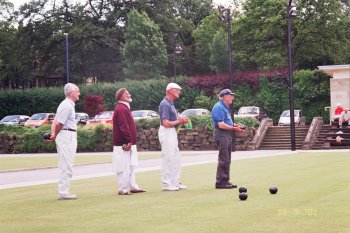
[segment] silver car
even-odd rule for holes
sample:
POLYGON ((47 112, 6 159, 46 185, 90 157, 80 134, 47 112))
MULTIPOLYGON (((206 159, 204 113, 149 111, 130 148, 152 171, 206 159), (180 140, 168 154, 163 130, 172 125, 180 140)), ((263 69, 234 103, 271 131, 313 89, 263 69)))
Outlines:
POLYGON ((13 125, 19 125, 23 126, 24 124, 30 117, 26 115, 11 115, 4 117, 0 122, 0 124, 13 125))
POLYGON ((154 118, 158 118, 159 116, 160 115, 156 112, 151 110, 134 110, 136 111, 132 111, 132 115, 135 120, 142 119, 154 118))

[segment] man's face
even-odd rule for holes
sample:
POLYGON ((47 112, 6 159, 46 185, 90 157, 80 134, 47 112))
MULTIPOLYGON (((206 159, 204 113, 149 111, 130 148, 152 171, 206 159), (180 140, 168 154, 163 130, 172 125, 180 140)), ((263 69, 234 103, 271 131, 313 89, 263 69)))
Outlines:
POLYGON ((222 97, 223 101, 226 105, 228 105, 232 104, 233 100, 234 100, 234 96, 232 95, 226 95, 222 97))
POLYGON ((174 88, 168 91, 172 94, 171 95, 175 96, 174 97, 174 99, 178 99, 180 95, 181 91, 180 89, 176 89, 174 88))
POLYGON ((77 101, 79 100, 80 92, 79 88, 77 88, 77 89, 71 92, 70 94, 72 101, 76 102, 77 101))
POLYGON ((127 91, 129 90, 125 90, 123 94, 120 98, 119 100, 122 101, 129 103, 132 102, 131 94, 127 91))

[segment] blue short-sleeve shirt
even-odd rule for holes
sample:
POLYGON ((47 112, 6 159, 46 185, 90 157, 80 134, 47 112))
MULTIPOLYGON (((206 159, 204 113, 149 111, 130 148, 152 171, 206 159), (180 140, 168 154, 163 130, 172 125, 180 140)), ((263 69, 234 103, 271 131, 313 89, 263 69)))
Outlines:
POLYGON ((228 125, 233 126, 234 123, 231 117, 230 111, 228 107, 220 100, 214 106, 212 110, 212 118, 214 125, 215 128, 218 128, 218 122, 223 122, 227 124, 228 125))
POLYGON ((176 121, 177 119, 177 112, 173 101, 170 100, 165 97, 164 97, 159 106, 159 111, 161 126, 162 124, 163 119, 167 119, 169 121, 176 121))

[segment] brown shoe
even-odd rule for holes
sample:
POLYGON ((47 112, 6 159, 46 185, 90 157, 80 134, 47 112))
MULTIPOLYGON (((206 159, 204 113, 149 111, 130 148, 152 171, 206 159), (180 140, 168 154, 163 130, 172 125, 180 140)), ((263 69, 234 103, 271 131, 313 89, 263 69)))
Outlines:
POLYGON ((135 189, 137 190, 132 190, 129 192, 134 193, 138 193, 147 192, 145 190, 139 189, 135 189))
POLYGON ((119 190, 118 195, 132 195, 132 193, 120 191, 119 190))

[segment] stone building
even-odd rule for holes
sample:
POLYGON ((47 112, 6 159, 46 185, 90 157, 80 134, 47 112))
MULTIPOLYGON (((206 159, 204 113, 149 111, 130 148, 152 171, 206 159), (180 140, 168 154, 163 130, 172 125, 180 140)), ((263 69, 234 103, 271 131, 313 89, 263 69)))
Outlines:
POLYGON ((343 65, 338 65, 322 66, 318 66, 319 70, 320 70, 326 73, 332 77, 330 81, 330 102, 331 104, 329 114, 330 112, 330 119, 332 119, 337 103, 341 103, 344 108, 350 108, 350 64, 347 64, 343 65))

